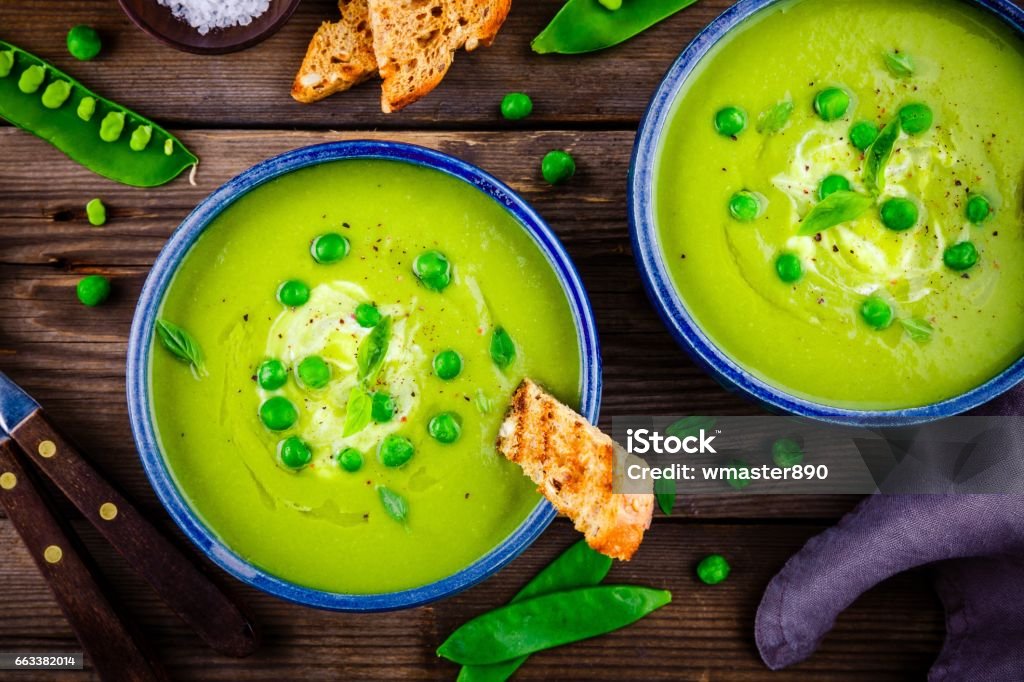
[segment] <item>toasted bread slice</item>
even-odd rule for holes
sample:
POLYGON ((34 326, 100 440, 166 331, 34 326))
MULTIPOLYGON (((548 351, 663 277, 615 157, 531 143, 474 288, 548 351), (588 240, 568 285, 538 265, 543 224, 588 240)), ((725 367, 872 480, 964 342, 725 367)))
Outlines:
POLYGON ((509 12, 511 0, 369 0, 370 22, 378 70, 383 80, 382 93, 382 110, 386 113, 397 111, 424 96, 438 85, 450 67, 456 50, 464 46, 470 52, 480 45, 490 46, 509 12))
POLYGON ((593 549, 614 558, 629 560, 638 548, 651 522, 654 505, 654 494, 613 494, 615 460, 626 456, 626 452, 610 438, 568 407, 562 404, 527 378, 515 391, 509 410, 499 432, 497 447, 505 457, 521 466, 526 474, 537 484, 540 492, 563 514, 568 515, 593 549))
POLYGON ((305 103, 315 102, 337 92, 346 90, 374 75, 377 68, 368 14, 368 0, 339 0, 340 21, 323 23, 310 41, 305 57, 293 83, 291 94, 295 100, 305 103))

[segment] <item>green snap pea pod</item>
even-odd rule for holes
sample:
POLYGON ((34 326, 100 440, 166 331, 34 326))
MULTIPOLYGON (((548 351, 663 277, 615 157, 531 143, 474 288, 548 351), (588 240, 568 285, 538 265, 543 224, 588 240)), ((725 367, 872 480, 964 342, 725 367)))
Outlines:
MULTIPOLYGON (((516 594, 509 603, 513 604, 536 597, 575 588, 597 585, 604 579, 612 565, 612 559, 590 548, 582 539, 564 552, 539 573, 516 594)), ((508 661, 487 665, 474 665, 464 666, 460 671, 457 682, 504 682, 528 659, 526 655, 508 661)))
POLYGON ((494 664, 528 654, 601 635, 625 627, 671 601, 671 595, 668 591, 632 586, 619 585, 581 588, 542 596, 509 605, 479 616, 460 627, 437 650, 438 655, 464 665, 494 664))
POLYGON ((169 182, 184 170, 197 164, 197 158, 169 133, 144 117, 90 91, 79 82, 39 58, 4 41, 0 41, 0 68, 0 79, 0 116, 15 125, 48 141, 76 162, 105 177, 131 186, 150 187, 169 182), (121 135, 122 131, 148 130, 153 144, 142 144, 143 133, 121 135))
POLYGON ((568 0, 551 22, 531 43, 532 49, 538 53, 578 54, 596 51, 616 45, 638 34, 679 11, 693 4, 697 0, 625 0, 619 9, 610 11, 597 0, 568 0))

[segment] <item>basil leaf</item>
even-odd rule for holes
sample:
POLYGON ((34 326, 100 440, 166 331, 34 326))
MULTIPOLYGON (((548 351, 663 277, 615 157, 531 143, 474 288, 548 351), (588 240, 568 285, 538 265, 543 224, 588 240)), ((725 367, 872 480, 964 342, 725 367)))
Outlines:
POLYGON ((178 359, 188 363, 200 374, 206 374, 204 362, 204 356, 198 343, 191 334, 181 327, 164 319, 157 319, 156 324, 156 333, 162 345, 178 359))
MULTIPOLYGON (((681 438, 692 436, 699 436, 700 430, 708 430, 714 427, 716 419, 707 417, 685 417, 675 422, 664 429, 666 435, 681 438)), ((677 482, 673 479, 657 479, 654 483, 654 493, 661 510, 667 517, 672 514, 677 497, 677 482)))
POLYGON ((504 328, 499 326, 493 331, 490 347, 491 358, 499 368, 504 369, 511 365, 516 356, 516 350, 515 345, 510 336, 504 328))
POLYGON ((677 496, 677 489, 675 479, 660 478, 655 480, 653 488, 659 507, 666 516, 670 516, 673 510, 677 496))
POLYGON ((915 70, 912 59, 907 55, 895 51, 884 54, 884 59, 887 68, 893 76, 901 78, 908 78, 913 76, 915 70))
POLYGON ((391 338, 391 322, 390 317, 384 316, 359 345, 357 352, 358 379, 362 382, 371 381, 379 371, 385 359, 391 338))
POLYGON ((482 390, 478 389, 476 393, 475 404, 478 410, 483 414, 489 413, 492 407, 490 399, 486 396, 482 390))
POLYGON ((935 328, 925 320, 919 318, 901 319, 898 320, 912 340, 918 343, 926 343, 931 340, 935 328))
POLYGON ((399 522, 403 522, 406 518, 408 514, 408 504, 404 497, 384 486, 378 486, 377 491, 385 511, 392 519, 399 522))
POLYGON ((850 191, 839 191, 830 195, 816 205, 804 219, 798 232, 799 236, 811 236, 843 223, 849 222, 859 217, 874 205, 874 200, 870 197, 850 191))
POLYGON ((346 407, 346 416, 342 436, 347 437, 363 430, 370 422, 372 417, 372 396, 360 387, 356 386, 350 392, 346 407))
POLYGON ((758 132, 767 135, 772 135, 782 130, 788 122, 795 108, 794 103, 790 100, 785 100, 779 102, 760 114, 756 128, 758 132))
POLYGON ((886 125, 866 152, 863 180, 865 185, 875 194, 881 193, 885 186, 885 170, 901 131, 901 125, 899 115, 886 125))

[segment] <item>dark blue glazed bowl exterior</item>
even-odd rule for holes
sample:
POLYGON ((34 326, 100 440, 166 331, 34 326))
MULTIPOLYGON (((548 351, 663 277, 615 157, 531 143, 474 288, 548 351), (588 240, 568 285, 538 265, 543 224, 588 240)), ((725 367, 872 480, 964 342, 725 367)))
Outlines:
MULTIPOLYGON (((698 64, 723 37, 757 12, 785 0, 740 0, 708 25, 684 50, 668 71, 652 98, 638 131, 630 169, 628 198, 631 236, 634 253, 647 294, 674 338, 693 359, 725 387, 752 399, 767 409, 840 424, 876 428, 911 425, 949 417, 968 411, 997 397, 1024 379, 1024 358, 981 386, 942 402, 901 410, 866 410, 844 409, 809 401, 763 381, 739 365, 713 343, 693 319, 679 295, 668 271, 658 236, 654 212, 655 175, 662 138, 671 122, 673 108, 698 64)), ((1024 10, 1007 0, 962 0, 989 10, 1024 36, 1024 10)))
POLYGON ((597 422, 601 392, 601 361, 598 337, 590 303, 576 269, 565 250, 541 217, 503 182, 464 161, 430 149, 393 142, 353 141, 328 143, 294 150, 260 163, 225 184, 199 204, 174 233, 158 257, 144 285, 133 319, 127 357, 127 393, 132 432, 146 473, 158 497, 181 530, 212 561, 244 583, 290 601, 319 608, 348 611, 383 611, 412 607, 450 596, 487 578, 515 558, 543 532, 556 515, 554 508, 543 499, 521 525, 495 548, 469 566, 442 580, 409 590, 379 594, 342 594, 310 589, 261 570, 226 546, 189 506, 170 473, 159 446, 151 409, 149 378, 149 359, 157 314, 168 285, 193 243, 219 214, 247 192, 286 173, 317 164, 350 159, 384 159, 432 168, 466 182, 492 197, 508 211, 536 243, 556 273, 568 299, 579 338, 581 413, 592 422, 597 422))

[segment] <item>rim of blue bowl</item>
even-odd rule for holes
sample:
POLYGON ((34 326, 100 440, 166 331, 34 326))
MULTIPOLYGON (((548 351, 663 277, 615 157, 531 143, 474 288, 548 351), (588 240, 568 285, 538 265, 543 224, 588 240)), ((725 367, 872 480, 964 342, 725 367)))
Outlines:
POLYGON ((455 594, 488 578, 515 558, 544 531, 557 514, 554 508, 543 498, 517 529, 472 564, 446 578, 415 588, 395 592, 368 594, 336 593, 302 586, 270 573, 250 563, 223 543, 191 508, 172 477, 159 446, 150 405, 149 358, 156 315, 167 288, 184 256, 209 224, 228 207, 250 191, 282 175, 322 163, 358 159, 388 160, 431 168, 468 183, 500 203, 535 242, 556 274, 571 308, 579 341, 581 414, 594 424, 598 420, 602 382, 602 366, 597 329, 589 300, 575 266, 561 243, 537 212, 505 184, 474 165, 435 150, 398 142, 356 140, 327 143, 296 149, 258 163, 214 191, 188 215, 164 246, 143 286, 132 323, 127 358, 127 396, 132 433, 147 477, 161 502, 180 529, 209 559, 243 583, 289 601, 322 609, 363 612, 396 610, 422 605, 455 594))
MULTIPOLYGON (((836 407, 802 398, 756 377, 721 350, 700 328, 687 309, 670 277, 658 237, 654 209, 655 174, 659 149, 677 101, 700 62, 722 39, 757 13, 787 0, 740 0, 705 27, 682 52, 663 78, 650 102, 639 127, 630 165, 628 201, 631 239, 635 257, 646 292, 676 342, 702 367, 726 388, 746 396, 767 409, 837 424, 874 428, 908 426, 953 416, 973 409, 1001 395, 1024 379, 1024 357, 1018 360, 995 377, 969 391, 939 402, 911 408, 891 410, 864 410, 836 407)), ((1024 10, 1007 0, 959 0, 989 11, 1024 36, 1024 10)))

